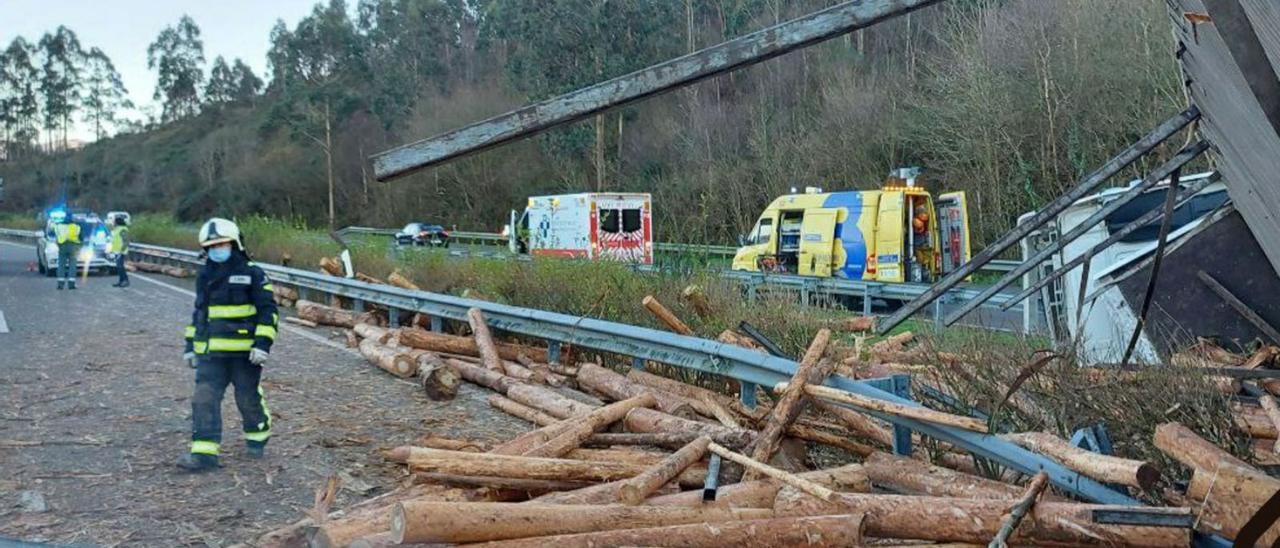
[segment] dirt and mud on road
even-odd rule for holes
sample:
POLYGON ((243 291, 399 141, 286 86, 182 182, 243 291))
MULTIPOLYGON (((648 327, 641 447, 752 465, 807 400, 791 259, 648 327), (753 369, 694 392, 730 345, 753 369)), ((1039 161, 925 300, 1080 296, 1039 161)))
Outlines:
POLYGON ((111 288, 114 277, 92 276, 76 291, 56 291, 53 280, 27 270, 35 254, 29 247, 0 242, 0 309, 10 332, 0 332, 0 490, 0 536, 38 542, 111 546, 218 546, 247 541, 268 530, 301 519, 330 474, 344 479, 335 509, 393 488, 403 473, 380 458, 378 448, 405 444, 425 434, 495 441, 526 431, 527 425, 488 407, 483 389, 464 384, 456 400, 433 404, 414 383, 393 379, 338 343, 329 330, 284 329, 264 373, 264 387, 275 421, 267 459, 257 461, 244 458, 238 414, 229 393, 224 401, 223 468, 197 476, 181 473, 172 463, 189 448, 193 371, 182 362, 182 328, 189 322, 192 297, 178 282, 135 275, 132 288, 111 288))

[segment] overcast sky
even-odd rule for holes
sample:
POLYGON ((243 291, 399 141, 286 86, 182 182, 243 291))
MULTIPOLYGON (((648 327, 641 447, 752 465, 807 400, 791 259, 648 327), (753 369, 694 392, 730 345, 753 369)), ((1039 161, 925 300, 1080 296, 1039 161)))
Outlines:
MULTIPOLYGON (((46 33, 63 24, 75 32, 84 48, 98 47, 108 55, 120 73, 134 103, 138 105, 152 105, 157 74, 147 68, 146 49, 164 27, 175 24, 183 14, 190 15, 200 28, 206 57, 205 74, 216 55, 222 55, 229 61, 242 57, 264 81, 270 29, 277 19, 283 19, 291 29, 320 0, 0 0, 0 48, 7 46, 14 37, 21 36, 34 44, 46 33)), ((81 130, 76 133, 83 138, 88 132, 81 130)))

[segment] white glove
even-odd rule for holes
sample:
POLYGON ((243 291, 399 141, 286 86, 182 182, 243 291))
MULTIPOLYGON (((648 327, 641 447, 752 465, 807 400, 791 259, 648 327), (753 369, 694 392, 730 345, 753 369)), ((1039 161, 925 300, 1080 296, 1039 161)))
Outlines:
POLYGON ((253 364, 261 366, 266 363, 269 358, 269 352, 257 348, 253 348, 250 353, 249 357, 249 361, 253 364))
POLYGON ((192 368, 196 368, 197 358, 195 352, 186 352, 183 356, 184 361, 186 362, 188 366, 192 368))

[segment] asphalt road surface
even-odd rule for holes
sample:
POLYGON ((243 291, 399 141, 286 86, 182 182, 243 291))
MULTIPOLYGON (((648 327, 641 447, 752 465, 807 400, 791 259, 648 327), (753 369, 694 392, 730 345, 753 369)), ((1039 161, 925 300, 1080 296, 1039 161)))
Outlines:
POLYGON ((132 288, 113 288, 114 276, 91 276, 75 291, 55 291, 55 281, 28 270, 36 255, 30 247, 0 241, 0 429, 0 546, 10 539, 67 544, 143 546, 221 545, 251 539, 270 529, 297 521, 312 504, 315 490, 335 473, 345 480, 335 509, 390 489, 405 474, 401 468, 384 463, 376 450, 408 443, 425 434, 491 441, 507 439, 530 427, 487 407, 484 391, 466 384, 454 402, 429 402, 415 384, 386 375, 337 342, 335 331, 284 327, 264 372, 264 390, 276 421, 266 460, 252 461, 244 458, 238 413, 229 393, 224 400, 223 468, 204 474, 184 474, 171 463, 189 449, 193 371, 181 361, 183 329, 190 320, 190 282, 133 274, 132 288))

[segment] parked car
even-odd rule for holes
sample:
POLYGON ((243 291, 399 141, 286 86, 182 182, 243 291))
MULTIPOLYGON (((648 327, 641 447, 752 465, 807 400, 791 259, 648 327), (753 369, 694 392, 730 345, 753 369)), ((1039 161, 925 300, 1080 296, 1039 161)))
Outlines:
MULTIPOLYGON (((80 225, 81 241, 81 248, 77 255, 77 272, 85 271, 92 272, 110 272, 114 270, 114 262, 107 258, 106 250, 109 239, 109 230, 95 213, 81 210, 62 213, 71 215, 72 221, 80 225)), ((39 216, 45 224, 45 228, 37 242, 36 251, 38 272, 51 277, 56 276, 58 264, 58 252, 54 228, 55 221, 47 214, 39 216)))
POLYGON ((449 248, 450 233, 440 225, 415 222, 408 224, 399 232, 395 235, 396 243, 403 246, 411 245, 449 248))

